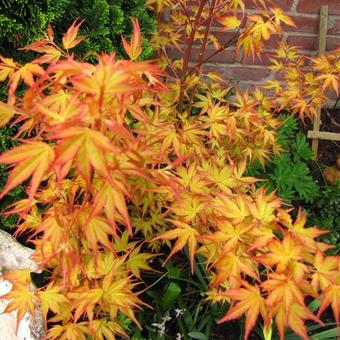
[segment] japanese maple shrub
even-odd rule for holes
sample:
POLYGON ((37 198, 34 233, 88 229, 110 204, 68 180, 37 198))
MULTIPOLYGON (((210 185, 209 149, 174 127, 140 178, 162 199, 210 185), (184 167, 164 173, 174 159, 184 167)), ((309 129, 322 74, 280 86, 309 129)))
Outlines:
MULTIPOLYGON (((35 303, 40 303, 49 328, 47 337, 51 339, 84 339, 91 336, 96 339, 114 339, 117 334, 125 334, 117 314, 122 313, 138 324, 133 311, 144 306, 139 297, 142 270, 151 270, 149 260, 156 256, 162 241, 169 246, 168 259, 187 246, 192 269, 196 253, 203 256, 210 274, 210 287, 206 297, 215 302, 228 301, 231 305, 222 322, 246 315, 246 339, 257 321, 264 323, 264 335, 270 339, 271 325, 275 321, 283 340, 286 326, 305 339, 309 338, 303 322, 308 319, 318 322, 327 307, 332 306, 335 319, 339 324, 340 278, 338 257, 324 255, 330 247, 316 238, 326 232, 306 225, 306 216, 300 213, 294 221, 278 197, 255 188, 256 178, 244 176, 247 160, 258 160, 263 162, 279 149, 275 132, 279 122, 272 114, 278 105, 259 90, 253 94, 238 92, 228 100, 228 90, 215 82, 209 83, 200 82, 200 65, 190 70, 188 53, 184 61, 175 63, 172 76, 165 85, 160 79, 167 76, 162 68, 151 63, 136 61, 141 52, 141 41, 138 22, 133 20, 134 32, 130 41, 123 39, 124 47, 131 60, 116 60, 114 54, 101 54, 95 66, 79 60, 68 52, 82 40, 76 36, 80 24, 74 23, 63 37, 63 49, 55 44, 51 28, 45 38, 27 47, 42 54, 39 58, 23 66, 10 59, 2 58, 0 72, 8 77, 10 85, 7 103, 1 103, 1 124, 13 121, 21 124, 19 134, 25 131, 33 137, 0 156, 0 162, 13 167, 1 197, 16 186, 29 180, 26 198, 15 203, 6 214, 17 213, 20 217, 16 234, 27 233, 35 246, 35 258, 50 274, 49 283, 32 294, 28 288, 31 279, 28 270, 11 272, 4 276, 13 283, 13 290, 4 297, 10 300, 7 311, 18 310, 18 320, 28 311, 33 313, 35 303), (305 306, 308 296, 320 300, 321 305, 316 316, 305 306), (28 86, 23 99, 16 97, 17 86, 22 81, 28 86)), ((198 11, 178 11, 173 5, 174 14, 188 25, 189 50, 201 23, 206 29, 202 39, 207 45, 212 18, 217 16, 226 29, 235 29, 239 24, 236 14, 245 7, 242 1, 199 1, 198 11)), ((256 17, 250 16, 251 23, 236 41, 244 54, 260 52, 270 32, 279 32, 281 21, 291 23, 281 10, 273 8, 256 17)), ((149 6, 156 4, 161 9, 172 1, 148 1, 149 6)), ((180 1, 183 10, 191 9, 185 1, 180 1)), ((159 43, 166 42, 160 34, 155 40, 159 43)))

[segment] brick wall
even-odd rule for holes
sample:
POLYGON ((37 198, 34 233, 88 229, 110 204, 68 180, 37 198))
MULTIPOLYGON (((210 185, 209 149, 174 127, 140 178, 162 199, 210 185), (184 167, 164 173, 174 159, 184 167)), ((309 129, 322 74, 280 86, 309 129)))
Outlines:
MULTIPOLYGON (((327 40, 327 50, 331 50, 340 46, 340 0, 273 0, 273 3, 282 8, 287 14, 291 16, 296 24, 297 28, 286 26, 284 28, 285 32, 282 37, 274 36, 266 43, 267 51, 276 46, 280 39, 284 39, 288 44, 293 45, 300 46, 305 53, 313 55, 317 54, 318 44, 319 15, 321 5, 329 5, 329 16, 327 40)), ((268 64, 268 60, 265 56, 262 61, 256 60, 255 65, 250 58, 244 63, 241 62, 242 56, 236 57, 235 48, 229 48, 214 58, 204 67, 209 70, 218 70, 222 75, 224 79, 235 80, 245 85, 252 84, 257 84, 273 76, 265 66, 268 64)), ((219 32, 220 41, 228 41, 230 33, 219 32)), ((245 0, 250 13, 256 10, 252 6, 252 0, 245 0)), ((196 59, 198 54, 198 48, 193 55, 193 59, 196 59)))

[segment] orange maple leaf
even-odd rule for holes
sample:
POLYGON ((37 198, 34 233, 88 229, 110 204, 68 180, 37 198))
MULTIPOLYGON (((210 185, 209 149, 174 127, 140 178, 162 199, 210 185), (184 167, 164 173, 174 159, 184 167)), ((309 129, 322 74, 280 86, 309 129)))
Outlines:
POLYGON ((276 269, 277 273, 281 273, 285 271, 288 266, 293 262, 298 261, 302 259, 302 255, 303 249, 302 245, 293 238, 293 236, 288 235, 282 240, 272 240, 268 245, 268 252, 261 256, 255 258, 265 265, 270 266, 276 265, 276 269))
POLYGON ((79 37, 77 38, 79 28, 83 22, 84 21, 82 21, 77 24, 77 20, 73 22, 73 23, 69 28, 67 32, 64 35, 62 39, 63 45, 65 49, 70 49, 78 45, 85 37, 79 37))
POLYGON ((14 284, 11 291, 5 295, 4 294, 1 298, 10 300, 4 312, 9 313, 13 311, 17 311, 17 329, 20 322, 26 313, 28 312, 32 315, 34 315, 35 305, 38 301, 38 300, 34 293, 32 293, 28 287, 21 284, 14 284))
POLYGON ((29 191, 29 198, 33 199, 35 193, 41 182, 46 175, 54 159, 54 151, 50 144, 38 141, 25 140, 25 144, 14 148, 6 152, 0 156, 0 163, 16 165, 10 173, 7 183, 0 196, 0 198, 4 197, 9 191, 32 176, 31 181, 31 185, 29 191))
POLYGON ((233 300, 238 302, 232 305, 228 311, 228 313, 217 322, 222 323, 228 321, 239 318, 244 314, 246 315, 246 330, 244 338, 246 340, 248 339, 250 332, 255 325, 258 317, 260 314, 264 320, 266 325, 270 325, 270 319, 269 312, 267 308, 265 299, 262 297, 260 289, 257 285, 251 285, 245 281, 241 281, 244 288, 239 288, 230 290, 224 293, 228 297, 229 297, 233 300))
MULTIPOLYGON (((329 305, 331 305, 336 322, 339 327, 340 321, 340 284, 338 283, 337 284, 331 285, 326 288, 323 292, 323 294, 321 300, 321 305, 318 312, 318 317, 322 314, 329 305)), ((337 281, 340 282, 340 277, 337 281)), ((338 278, 340 275, 338 274, 338 278)))
POLYGON ((167 231, 161 235, 155 238, 154 240, 160 240, 158 239, 166 240, 170 240, 177 239, 177 240, 171 250, 169 255, 163 264, 163 267, 169 259, 177 252, 181 250, 188 243, 190 262, 192 274, 194 269, 194 258, 196 250, 197 240, 199 237, 199 232, 187 224, 186 223, 174 220, 169 221, 174 224, 177 228, 173 230, 167 231))
POLYGON ((70 161, 77 159, 77 163, 78 171, 90 185, 92 174, 92 170, 95 169, 100 175, 109 180, 110 176, 107 168, 107 164, 105 154, 110 151, 117 153, 117 150, 107 137, 98 131, 83 127, 75 127, 55 133, 54 137, 60 140, 56 149, 57 156, 54 164, 59 169, 70 161))
POLYGON ((329 256, 325 257, 319 250, 315 255, 313 264, 315 268, 314 272, 312 275, 312 281, 311 283, 315 291, 318 293, 319 287, 323 290, 332 285, 336 283, 336 279, 339 274, 339 269, 340 257, 334 256, 329 256))
POLYGON ((133 28, 133 33, 131 37, 130 43, 129 44, 123 36, 122 37, 123 46, 130 59, 133 60, 137 60, 142 51, 142 37, 141 35, 139 23, 137 19, 132 18, 133 28))
POLYGON ((303 321, 309 319, 315 322, 322 323, 307 307, 297 303, 292 303, 288 312, 288 314, 284 306, 285 305, 281 303, 274 306, 273 311, 275 316, 275 320, 278 328, 281 340, 285 340, 285 335, 286 327, 288 326, 297 334, 304 340, 308 340, 309 338, 306 328, 303 321))

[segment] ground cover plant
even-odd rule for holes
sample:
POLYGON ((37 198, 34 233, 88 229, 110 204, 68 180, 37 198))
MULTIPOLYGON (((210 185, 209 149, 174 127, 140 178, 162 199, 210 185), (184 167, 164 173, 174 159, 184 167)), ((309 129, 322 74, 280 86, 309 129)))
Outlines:
MULTIPOLYGON (((323 313, 330 308, 338 324, 340 286, 339 257, 325 255, 331 246, 318 240, 326 231, 306 226, 307 216, 302 211, 293 219, 287 206, 275 193, 256 188, 257 179, 245 175, 247 163, 257 160, 262 164, 280 149, 276 131, 281 123, 274 113, 286 108, 304 117, 313 115, 317 106, 326 100, 328 91, 338 91, 339 51, 313 61, 313 68, 307 75, 303 71, 304 58, 294 49, 284 45, 277 49, 275 68, 282 69, 286 85, 275 86, 276 96, 270 97, 259 89, 253 93, 235 90, 233 95, 218 82, 215 74, 208 73, 204 82, 201 66, 210 56, 204 57, 208 42, 215 43, 217 52, 235 42, 240 53, 257 57, 272 34, 281 32, 281 23, 294 24, 279 8, 266 7, 265 1, 255 1, 263 10, 257 15, 245 15, 243 1, 199 1, 197 8, 189 2, 151 1, 146 3, 162 11, 170 5, 169 21, 160 23, 159 33, 154 40, 160 51, 160 64, 138 61, 142 44, 138 21, 133 19, 134 32, 130 39, 123 39, 123 46, 130 60, 117 60, 114 53, 98 55, 98 63, 91 64, 71 53, 83 38, 78 36, 80 22, 74 22, 62 39, 62 46, 56 45, 51 27, 45 38, 25 48, 42 54, 37 59, 23 65, 8 58, 1 58, 0 74, 9 81, 8 101, 1 103, 1 125, 11 122, 21 125, 17 135, 21 144, 0 155, 0 162, 13 167, 0 198, 20 184, 25 184, 27 196, 13 204, 6 214, 19 216, 16 234, 26 234, 35 246, 35 258, 48 273, 48 283, 33 293, 28 289, 32 278, 27 270, 9 272, 3 276, 13 283, 13 289, 4 297, 10 300, 7 311, 18 310, 19 320, 26 311, 33 313, 35 303, 40 303, 48 328, 48 339, 113 339, 131 332, 128 319, 140 328, 136 310, 150 307, 140 298, 149 288, 142 286, 143 272, 163 269, 152 265, 160 260, 176 281, 180 277, 170 264, 181 251, 187 253, 189 271, 202 279, 201 285, 206 287, 205 298, 214 303, 224 303, 228 307, 219 319, 220 323, 245 317, 244 339, 249 338, 255 325, 260 325, 263 338, 270 339, 275 331, 284 340, 287 327, 304 339, 308 339, 306 320, 322 324, 323 313), (173 62, 166 55, 169 42, 175 44, 185 37, 184 61, 173 62), (222 30, 236 30, 232 41, 221 44, 211 32, 212 20, 219 22, 222 30), (189 65, 190 55, 195 42, 201 41, 202 56, 196 65, 189 65), (23 97, 17 96, 19 83, 27 84, 23 97), (307 308, 314 298, 319 304, 317 309, 307 308), (293 75, 284 64, 292 64, 293 75), (172 21, 183 24, 179 29, 172 21), (24 132, 29 138, 19 139, 24 132)), ((180 288, 170 281, 164 293, 167 298, 154 308, 163 311, 173 307, 173 301, 180 288)), ((197 317, 182 324, 185 339, 202 336, 202 329, 197 329, 197 317)))
POLYGON ((327 253, 339 254, 339 237, 340 219, 339 221, 340 195, 339 184, 330 185, 323 176, 323 166, 317 162, 312 160, 313 152, 311 147, 304 134, 299 131, 297 118, 283 114, 279 116, 282 124, 278 130, 277 142, 282 146, 284 151, 277 155, 273 156, 271 160, 267 161, 264 169, 259 162, 254 162, 247 170, 248 175, 265 180, 266 181, 256 183, 258 187, 264 187, 270 192, 277 191, 278 196, 285 200, 288 204, 292 204, 297 210, 301 205, 307 212, 309 225, 316 225, 320 228, 330 232, 322 236, 318 239, 336 246, 327 253))
POLYGON ((313 177, 308 162, 312 161, 313 152, 305 135, 298 131, 298 127, 297 120, 290 116, 286 115, 281 115, 279 119, 283 122, 278 131, 277 140, 284 151, 277 155, 273 156, 271 160, 266 162, 265 169, 256 161, 248 170, 248 173, 257 178, 268 179, 264 182, 258 184, 264 186, 271 191, 277 190, 277 194, 282 198, 288 202, 294 201, 295 204, 301 204, 315 201, 320 195, 320 188, 313 177))

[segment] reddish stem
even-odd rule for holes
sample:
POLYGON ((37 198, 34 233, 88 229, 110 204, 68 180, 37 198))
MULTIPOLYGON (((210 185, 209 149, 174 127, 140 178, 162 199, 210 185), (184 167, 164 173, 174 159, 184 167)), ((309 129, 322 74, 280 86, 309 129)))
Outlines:
POLYGON ((187 46, 185 53, 183 62, 182 75, 180 87, 180 92, 178 104, 178 111, 181 112, 183 111, 184 89, 184 82, 186 78, 186 74, 188 70, 188 67, 191 55, 193 43, 194 42, 195 34, 197 30, 199 21, 203 10, 207 0, 200 0, 200 4, 197 12, 195 16, 195 18, 190 35, 188 39, 187 46))
MULTIPOLYGON (((199 54, 198 61, 195 68, 196 72, 196 74, 198 74, 200 70, 199 66, 197 68, 197 65, 201 65, 204 59, 204 53, 205 53, 208 41, 208 37, 210 32, 212 22, 217 0, 212 0, 212 2, 209 9, 209 13, 208 20, 206 26, 204 35, 199 54)), ((194 97, 197 87, 197 85, 195 85, 192 91, 190 99, 190 106, 189 110, 190 112, 191 108, 194 97)))

